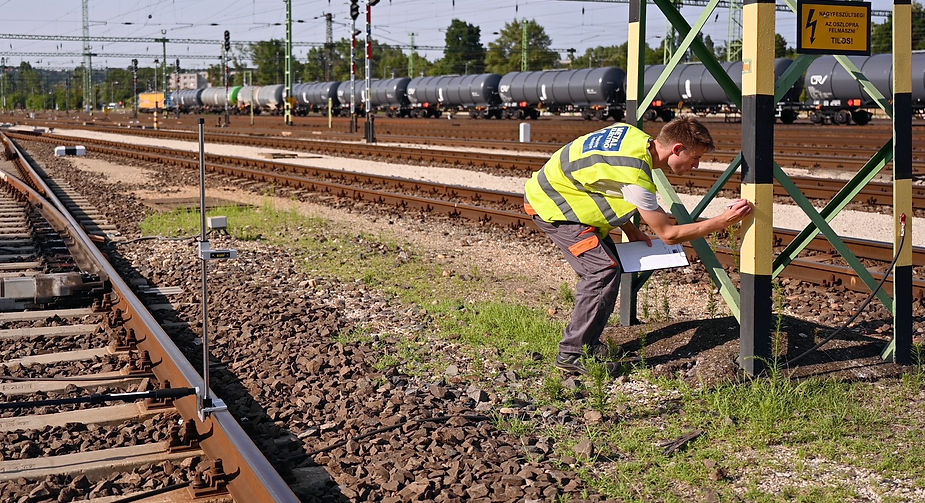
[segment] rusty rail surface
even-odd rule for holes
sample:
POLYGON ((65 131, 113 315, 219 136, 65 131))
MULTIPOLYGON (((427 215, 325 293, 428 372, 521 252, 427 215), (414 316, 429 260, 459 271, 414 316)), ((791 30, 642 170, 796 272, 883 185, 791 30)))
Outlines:
MULTIPOLYGON (((414 209, 424 212, 437 212, 451 217, 515 227, 533 226, 531 219, 519 209, 523 195, 514 193, 459 187, 405 179, 293 165, 276 161, 224 156, 208 155, 205 167, 212 172, 263 182, 272 182, 360 201, 391 204, 407 210, 414 209), (423 192, 443 198, 436 199, 348 185, 356 182, 377 184, 412 192, 423 192), (475 201, 502 205, 511 209, 500 209, 444 200, 448 198, 467 197, 475 201)), ((823 286, 841 286, 856 291, 867 292, 867 288, 850 267, 823 263, 816 258, 794 260, 784 271, 783 275, 823 286)), ((198 161, 192 152, 145 145, 134 145, 93 139, 94 151, 115 156, 174 165, 190 169, 198 169, 198 161)), ((859 258, 884 262, 888 262, 893 255, 892 244, 861 239, 847 238, 845 242, 859 258)), ((823 254, 832 254, 834 250, 825 238, 816 237, 808 249, 823 254)), ((734 266, 736 255, 734 249, 719 247, 715 250, 723 265, 734 266)), ((797 235, 795 231, 775 229, 775 243, 787 243, 797 235)), ((916 299, 925 299, 925 279, 914 279, 913 294, 916 299)), ((919 265, 925 264, 925 248, 913 247, 913 263, 919 265)), ((53 142, 51 137, 24 135, 25 139, 53 142)), ((871 272, 878 281, 883 276, 879 272, 871 272)), ((888 278, 886 288, 893 284, 888 278)), ((694 253, 688 244, 688 254, 694 253)))
MULTIPOLYGON (((95 261, 101 276, 108 278, 114 293, 114 310, 120 311, 126 327, 134 330, 137 335, 139 348, 149 352, 154 363, 153 372, 161 382, 169 381, 172 387, 190 387, 203 388, 203 380, 140 300, 72 217, 62 210, 64 206, 37 175, 29 176, 40 185, 36 190, 16 177, 0 172, 0 180, 24 194, 32 203, 41 206, 55 224, 62 226, 81 254, 95 261)), ((231 474, 228 490, 237 502, 298 502, 296 496, 227 410, 213 413, 201 422, 198 417, 196 396, 188 396, 174 401, 175 406, 185 420, 195 422, 203 451, 212 459, 222 459, 226 473, 231 474)), ((4 138, 5 143, 21 170, 33 171, 16 145, 4 138)))

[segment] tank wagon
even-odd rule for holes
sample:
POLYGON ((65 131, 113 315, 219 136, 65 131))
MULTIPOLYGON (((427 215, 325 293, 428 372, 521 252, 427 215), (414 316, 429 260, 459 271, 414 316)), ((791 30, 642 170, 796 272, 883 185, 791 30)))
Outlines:
POLYGON ((510 72, 501 77, 499 84, 499 93, 502 103, 504 118, 525 119, 537 119, 542 109, 553 113, 577 112, 587 119, 592 118, 622 120, 625 113, 625 84, 626 76, 624 70, 614 67, 599 68, 572 70, 557 70, 526 72, 510 72))
MULTIPOLYGON (((511 72, 502 76, 493 73, 388 79, 373 79, 370 99, 374 108, 392 117, 440 117, 443 113, 466 112, 473 118, 537 118, 542 113, 577 113, 585 118, 622 120, 625 112, 625 73, 620 68, 607 67, 590 69, 529 72, 511 72)), ((867 124, 873 116, 869 110, 876 105, 833 56, 823 56, 816 59, 777 105, 777 116, 783 123, 793 123, 800 111, 808 111, 810 120, 818 124, 867 124), (805 102, 800 96, 805 88, 808 97, 805 102)), ((669 77, 644 115, 645 120, 670 120, 681 107, 699 114, 724 113, 738 120, 740 111, 728 100, 719 84, 700 62, 679 65, 669 77)), ((245 111, 253 105, 256 112, 282 110, 284 88, 281 84, 265 86, 234 86, 226 90, 220 87, 177 91, 167 96, 169 108, 172 101, 182 111, 219 111, 227 105, 245 111)), ((327 113, 328 102, 336 115, 348 116, 351 94, 355 97, 358 114, 364 115, 365 81, 358 80, 354 91, 349 81, 298 83, 293 90, 296 100, 295 113, 303 115, 312 112, 327 113)), ((850 58, 886 97, 892 94, 892 54, 850 58)), ((925 52, 912 55, 913 79, 912 103, 916 113, 925 115, 925 52)), ((650 65, 645 68, 644 90, 649 91, 665 65, 650 65)), ((724 70, 736 84, 741 84, 741 62, 722 63, 724 70)), ((780 57, 775 63, 775 74, 779 79, 793 62, 780 57)), ((141 93, 140 110, 153 109, 152 93, 141 93)))
POLYGON ((473 118, 500 118, 502 114, 501 103, 498 87, 501 77, 500 75, 491 73, 454 76, 446 81, 444 92, 444 108, 454 110, 458 112, 467 112, 473 118))
POLYGON ((246 85, 239 88, 237 99, 237 109, 241 111, 247 111, 252 107, 255 95, 259 87, 246 85))
MULTIPOLYGON (((675 109, 688 106, 694 113, 704 115, 714 113, 722 113, 733 114, 738 120, 740 112, 735 104, 731 103, 716 79, 702 63, 679 64, 671 73, 645 113, 644 119, 650 121, 660 118, 666 122, 675 117, 675 109)), ((803 84, 798 80, 777 105, 777 116, 784 123, 788 124, 795 121, 801 106, 799 102, 803 84)), ((644 78, 644 89, 647 94, 664 69, 666 65, 651 65, 646 68, 644 78)), ((721 63, 723 68, 737 86, 741 87, 742 75, 742 62, 727 62, 721 63)), ((775 75, 780 78, 793 61, 789 59, 779 57, 775 62, 775 75)))
MULTIPOLYGON (((849 124, 853 122, 859 125, 867 124, 872 117, 871 112, 864 109, 876 107, 874 102, 861 87, 833 56, 820 56, 809 66, 804 77, 804 82, 808 97, 809 117, 812 122, 818 124, 849 124)), ((848 57, 882 94, 888 98, 892 97, 892 54, 878 54, 870 56, 854 56, 848 57)), ((912 105, 915 111, 920 114, 925 110, 925 53, 912 53, 912 105)))
MULTIPOLYGON (((337 94, 337 89, 341 83, 338 81, 328 81, 326 82, 301 83, 293 86, 293 93, 297 101, 297 113, 301 115, 305 115, 309 113, 316 112, 327 115, 329 104, 336 115, 340 109, 340 103, 337 94)), ((349 102, 346 105, 349 111, 349 102)))
POLYGON ((237 96, 242 86, 232 86, 227 88, 223 87, 208 87, 203 89, 200 98, 200 106, 202 111, 223 111, 226 107, 231 108, 236 107, 237 101, 237 96))
POLYGON ((281 84, 258 86, 254 95, 254 101, 255 111, 260 110, 265 110, 274 113, 279 113, 284 108, 285 86, 281 84))
MULTIPOLYGON (((371 106, 374 111, 385 111, 387 117, 407 117, 410 113, 411 109, 407 91, 408 84, 412 80, 406 77, 404 78, 394 78, 371 81, 370 86, 370 102, 371 106)), ((348 113, 349 111, 349 101, 348 103, 348 113)))
POLYGON ((443 104, 446 96, 445 89, 448 82, 458 75, 446 75, 444 76, 434 76, 418 77, 411 79, 407 86, 407 93, 411 109, 409 115, 412 117, 432 117, 436 118, 442 116, 443 104))
POLYGON ((204 91, 204 87, 197 89, 186 89, 175 91, 171 93, 171 107, 180 111, 183 112, 195 111, 200 109, 202 104, 200 97, 204 91))
MULTIPOLYGON (((366 94, 365 81, 357 79, 354 86, 350 81, 343 81, 338 85, 336 90, 338 100, 340 104, 339 111, 341 116, 349 116, 349 107, 352 94, 355 104, 355 109, 358 115, 365 116, 365 98, 366 94)), ((375 84, 378 79, 371 79, 370 84, 371 89, 375 84)))

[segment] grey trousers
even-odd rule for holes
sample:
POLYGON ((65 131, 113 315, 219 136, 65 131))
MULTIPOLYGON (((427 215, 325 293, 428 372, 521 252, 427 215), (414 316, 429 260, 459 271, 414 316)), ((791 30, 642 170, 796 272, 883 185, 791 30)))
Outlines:
POLYGON ((615 249, 613 240, 609 236, 603 239, 597 237, 595 228, 584 224, 568 222, 549 223, 534 215, 533 222, 544 231, 563 252, 566 259, 580 277, 576 290, 575 306, 570 321, 565 330, 559 349, 561 353, 581 354, 585 345, 592 346, 598 344, 604 328, 614 309, 619 290, 621 269, 615 249))

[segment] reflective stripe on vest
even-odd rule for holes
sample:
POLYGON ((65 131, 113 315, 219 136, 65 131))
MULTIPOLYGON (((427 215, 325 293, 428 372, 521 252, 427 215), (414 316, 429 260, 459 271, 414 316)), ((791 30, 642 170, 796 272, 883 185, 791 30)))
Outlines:
POLYGON ((578 138, 561 148, 525 185, 525 196, 531 207, 543 220, 580 222, 601 228, 602 234, 627 222, 637 208, 624 200, 621 195, 606 194, 585 185, 600 180, 639 185, 654 193, 656 189, 652 180, 648 149, 649 136, 640 130, 624 124, 617 124, 578 138), (599 144, 602 135, 618 137, 617 150, 600 151, 592 148, 584 154, 585 142, 599 144), (622 135, 614 134, 610 129, 626 128, 622 135), (615 155, 606 155, 606 151, 612 151, 615 155))

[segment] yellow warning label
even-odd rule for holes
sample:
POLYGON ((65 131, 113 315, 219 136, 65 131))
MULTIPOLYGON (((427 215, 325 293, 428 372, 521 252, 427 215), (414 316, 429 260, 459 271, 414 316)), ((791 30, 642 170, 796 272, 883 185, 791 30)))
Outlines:
POLYGON ((797 53, 819 53, 845 55, 870 55, 871 2, 808 0, 798 2, 799 19, 797 53))

